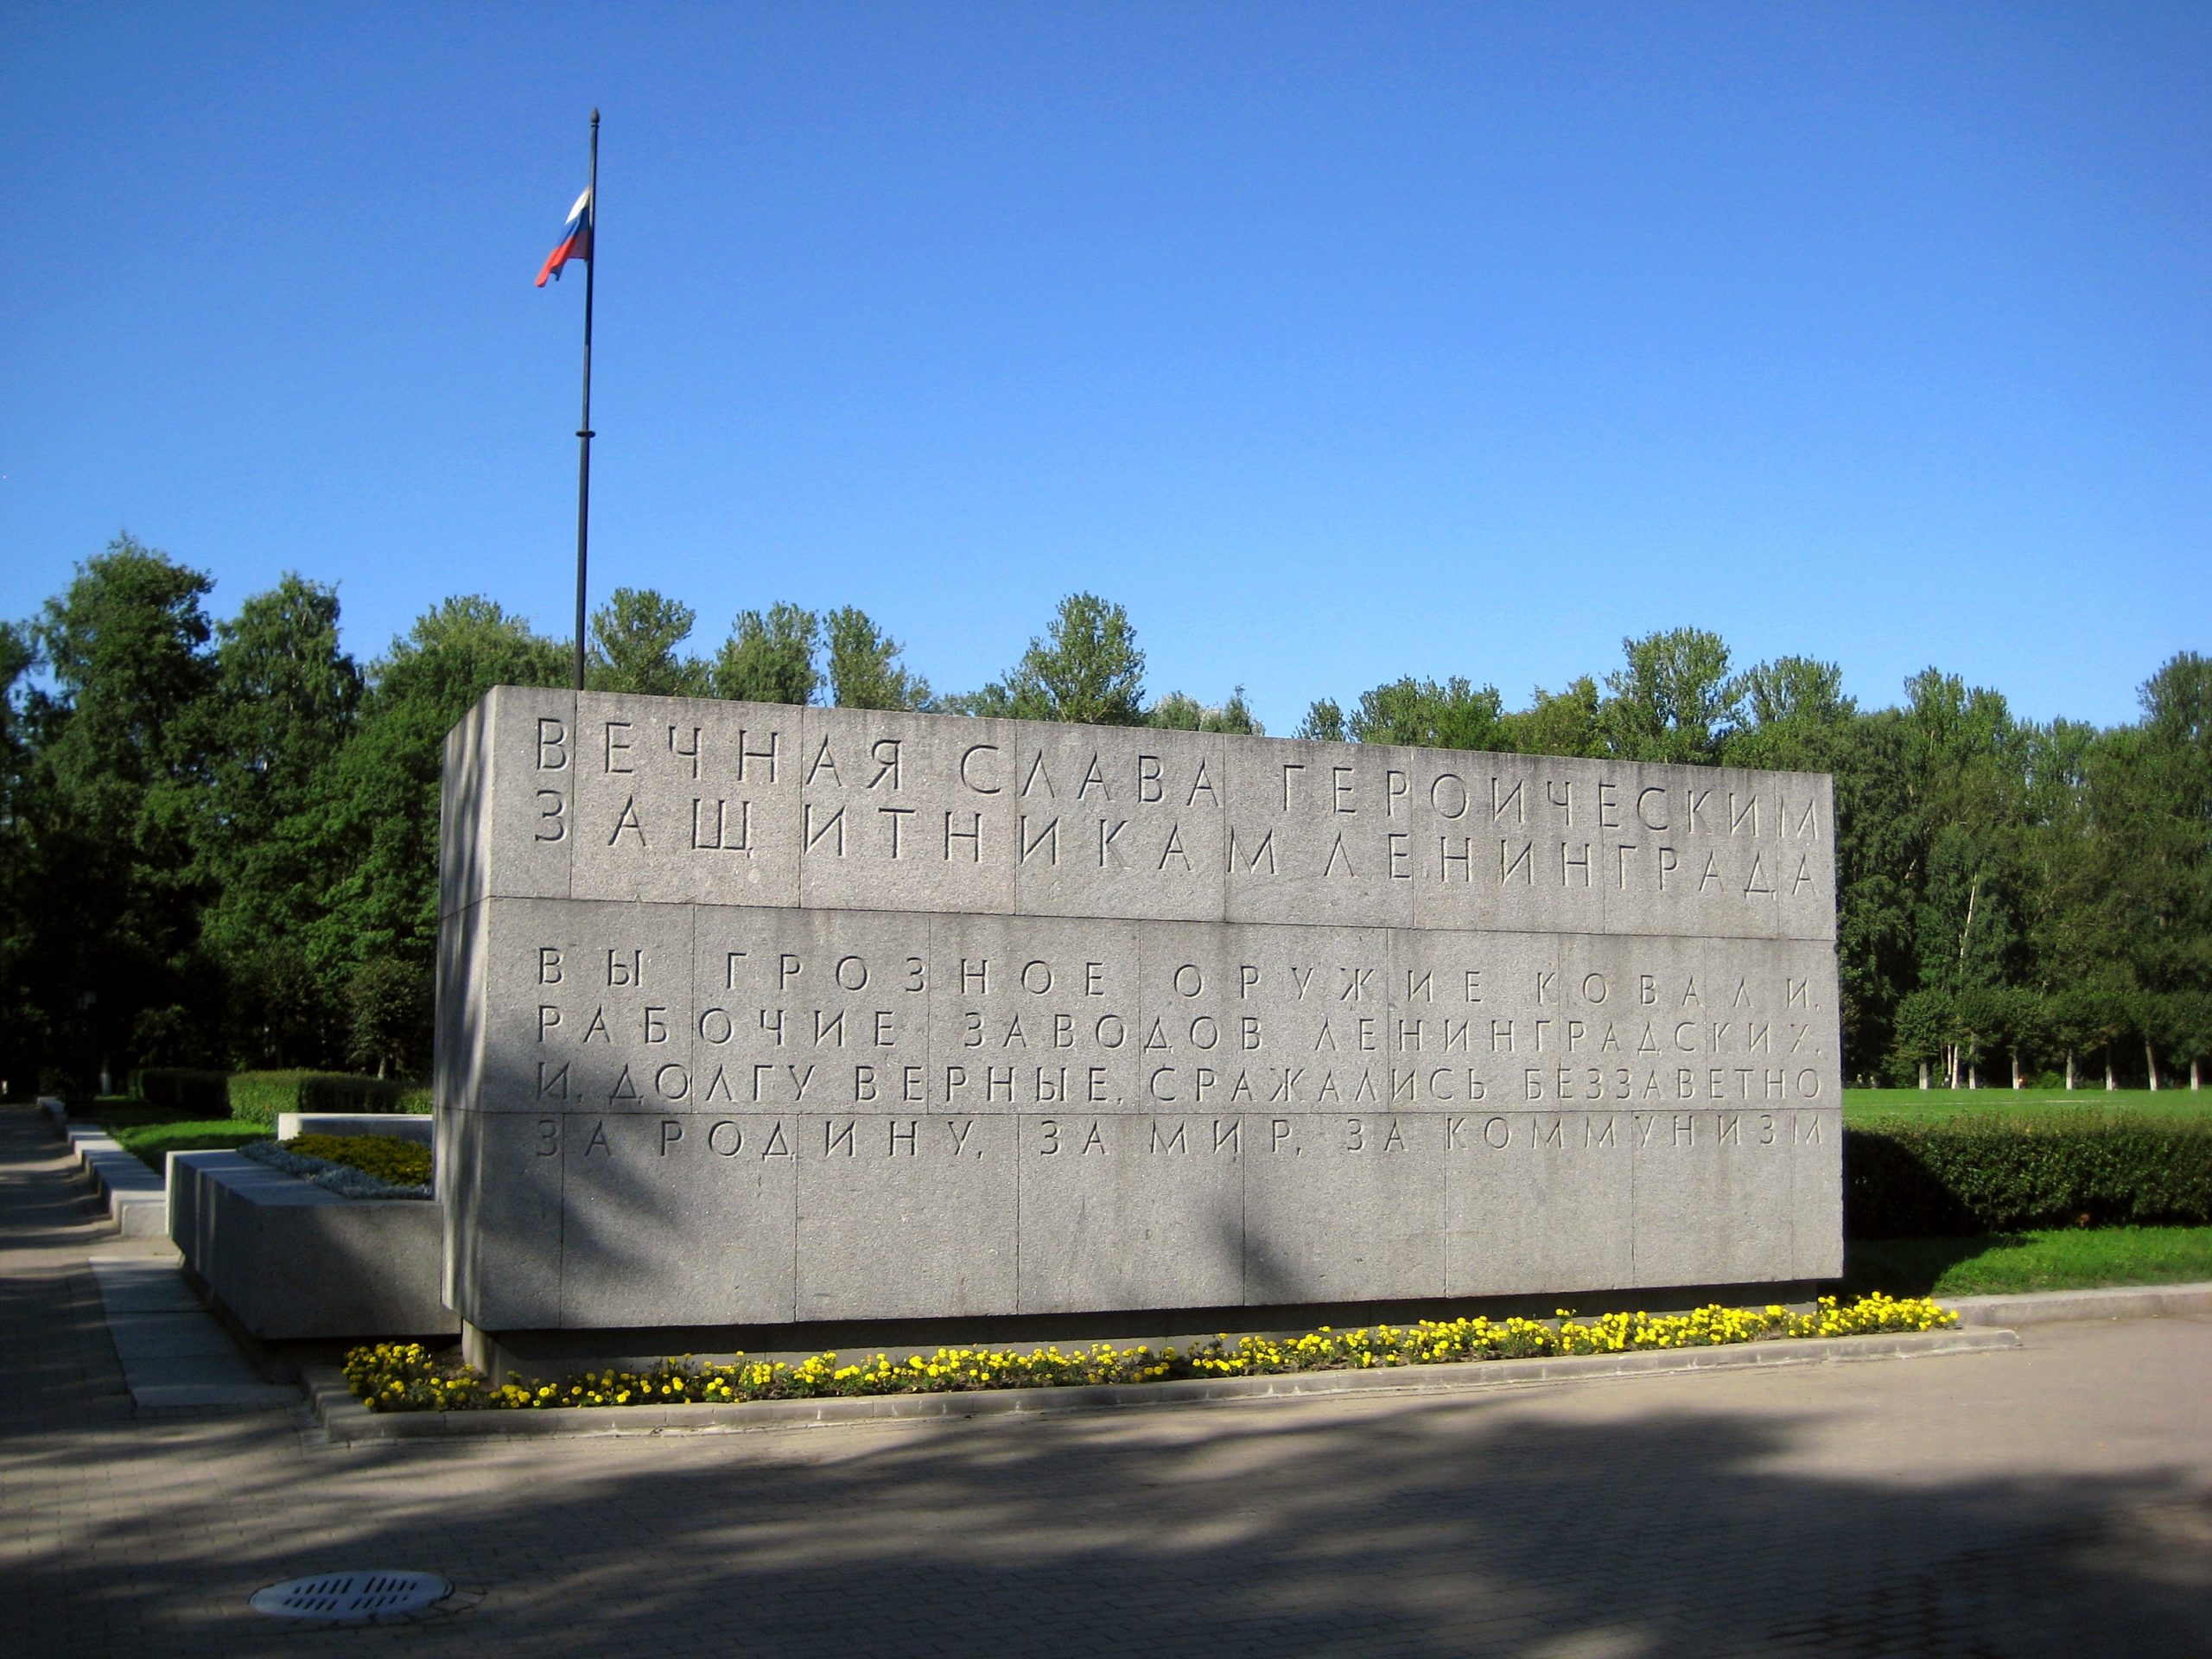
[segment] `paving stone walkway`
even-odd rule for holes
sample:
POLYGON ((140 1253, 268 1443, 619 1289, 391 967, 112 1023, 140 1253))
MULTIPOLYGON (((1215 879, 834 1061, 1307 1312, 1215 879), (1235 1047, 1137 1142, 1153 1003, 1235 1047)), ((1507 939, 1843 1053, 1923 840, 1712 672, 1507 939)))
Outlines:
POLYGON ((341 1448, 318 1444, 302 1414, 268 1411, 159 1421, 134 1417, 87 1261, 112 1253, 31 1125, 8 1111, 0 1126, 0 1558, 8 1650, 41 1655, 889 1655, 1696 1656, 1789 1652, 1957 1656, 1957 1659, 2212 1653, 2212 1318, 2034 1326, 2019 1351, 1940 1359, 1599 1382, 1466 1396, 1350 1396, 1039 1421, 841 1427, 738 1436, 341 1448), (454 1617, 392 1629, 300 1630, 249 1612, 246 1596, 274 1580, 354 1567, 441 1573, 480 1599, 454 1617))
POLYGON ((91 1264, 101 1298, 105 1321, 138 1414, 194 1408, 290 1408, 300 1402, 299 1389, 267 1382, 227 1332, 199 1300, 186 1281, 180 1264, 164 1255, 140 1258, 94 1258, 91 1264))

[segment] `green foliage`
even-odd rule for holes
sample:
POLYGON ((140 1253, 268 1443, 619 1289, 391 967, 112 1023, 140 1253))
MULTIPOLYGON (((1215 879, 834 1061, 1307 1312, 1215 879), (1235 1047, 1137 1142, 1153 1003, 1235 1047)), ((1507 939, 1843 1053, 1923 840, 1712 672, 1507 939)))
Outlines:
POLYGON ((1847 1291, 1953 1297, 2212 1281, 2212 1227, 2070 1227, 1971 1237, 1847 1240, 1844 1285, 1847 1291))
POLYGON ((1306 715, 1294 737, 1312 741, 1345 741, 1348 734, 1344 715, 1338 703, 1332 699, 1319 699, 1311 703, 1306 715))
POLYGON ((211 986, 194 957, 203 888, 191 847, 194 797, 206 775, 206 728, 196 712, 215 682, 204 601, 210 580, 124 535, 80 567, 65 594, 48 602, 27 636, 53 680, 52 690, 30 688, 22 699, 22 726, 35 749, 13 830, 22 861, 16 893, 36 959, 35 1017, 63 1064, 83 1077, 127 1065, 140 1016, 151 1007, 201 1010, 219 1021, 219 986, 211 986))
POLYGON ((1236 686, 1228 702, 1220 707, 1209 707, 1180 692, 1171 693, 1156 702, 1147 714, 1144 723, 1152 728, 1243 735, 1262 735, 1265 732, 1244 701, 1243 686, 1236 686))
POLYGON ((284 1151, 357 1169, 397 1187, 429 1185, 432 1175, 432 1150, 428 1146, 388 1135, 334 1135, 312 1134, 298 1135, 281 1143, 284 1151))
POLYGON ((614 588, 605 605, 593 613, 590 624, 591 652, 588 667, 588 683, 596 690, 669 696, 699 696, 708 694, 708 666, 695 658, 678 657, 677 649, 690 634, 696 620, 696 611, 652 589, 614 588))
POLYGON ((115 1123, 105 1125, 116 1143, 158 1173, 165 1172, 167 1154, 171 1152, 232 1150, 266 1136, 266 1129, 228 1118, 138 1123, 115 1123))
POLYGON ((280 1113, 397 1113, 415 1109, 412 1097, 423 1092, 416 1087, 396 1080, 307 1070, 281 1070, 234 1074, 229 1080, 231 1114, 240 1122, 272 1127, 280 1113))
POLYGON ((1063 600, 1046 637, 1033 639, 1022 658, 1005 677, 957 702, 961 711, 980 715, 1132 727, 1144 723, 1143 677, 1145 661, 1125 609, 1090 594, 1079 592, 1063 600))
POLYGON ((713 696, 731 700, 798 704, 811 703, 822 680, 814 661, 821 639, 821 622, 813 612, 779 602, 765 613, 746 609, 734 617, 731 633, 712 666, 709 677, 713 696))
POLYGON ((1605 677, 1608 696, 1597 711, 1596 726, 1609 753, 1618 759, 1681 764, 1715 763, 1742 719, 1743 688, 1730 677, 1730 652, 1718 634, 1686 626, 1623 641, 1625 667, 1605 677))
POLYGON ((1847 1128, 1845 1145, 1845 1232, 1853 1238, 1924 1237, 2082 1224, 2212 1223, 2212 1122, 2083 1111, 2037 1119, 2010 1116, 1956 1118, 1939 1123, 1847 1128))
POLYGON ((1599 725, 1600 698, 1595 680, 1585 675, 1572 681, 1558 694, 1535 688, 1529 709, 1503 716, 1504 741, 1512 750, 1527 753, 1596 758, 1607 753, 1599 725))
POLYGON ((827 675, 831 702, 840 708, 913 710, 931 708, 933 697, 927 680, 910 672, 899 663, 900 646, 858 607, 846 607, 830 611, 823 620, 828 663, 827 675))
MULTIPOLYGON (((487 599, 471 596, 448 600, 423 616, 372 670, 356 729, 323 774, 320 834, 330 874, 308 933, 307 953, 334 1010, 346 1007, 346 987, 363 963, 390 956, 428 968, 434 960, 436 923, 437 834, 444 738, 450 728, 495 684, 566 686, 573 672, 569 653, 487 599)), ((322 1052, 343 1046, 342 1016, 332 1042, 322 1052)))
POLYGON ((1497 751, 1507 747, 1500 695, 1493 685, 1476 689, 1463 677, 1440 683, 1408 677, 1364 692, 1347 721, 1348 732, 1356 741, 1448 748, 1497 751))
POLYGON ((375 1069, 377 1076, 419 1074, 428 1070, 431 1056, 431 1021, 434 982, 430 970, 419 962, 390 955, 364 963, 352 976, 347 987, 352 1058, 375 1069))

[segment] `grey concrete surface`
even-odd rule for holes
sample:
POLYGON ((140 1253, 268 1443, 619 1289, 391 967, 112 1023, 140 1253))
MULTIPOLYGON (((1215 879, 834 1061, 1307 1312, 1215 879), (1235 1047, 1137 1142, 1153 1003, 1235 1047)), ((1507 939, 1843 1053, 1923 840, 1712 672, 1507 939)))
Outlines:
POLYGON ((74 1126, 66 1131, 79 1164, 92 1181, 103 1209, 118 1233, 124 1237, 160 1238, 167 1232, 167 1200, 162 1177, 97 1127, 74 1126))
POLYGON ((0 1112, 0 1561, 11 1649, 61 1659, 377 1653, 564 1656, 1049 1654, 1686 1659, 1792 1652, 2002 1659, 2212 1652, 2212 1318, 2032 1326, 2019 1350, 1910 1362, 1624 1379, 1465 1396, 1340 1397, 1044 1421, 835 1427, 769 1435, 342 1449, 318 1443, 282 1413, 173 1422, 133 1419, 86 1259, 143 1247, 101 1231, 52 1139, 0 1112), (289 1577, 364 1566, 418 1568, 454 1580, 474 1605, 429 1624, 327 1633, 290 1628, 247 1611, 252 1591, 289 1577))
POLYGON ((436 1337, 457 1334, 459 1322, 440 1297, 442 1231, 435 1205, 421 1201, 352 1198, 232 1151, 202 1151, 169 1154, 169 1234, 188 1267, 242 1328, 263 1340, 436 1337))
POLYGON ((429 1146, 432 1141, 432 1118, 427 1114, 372 1113, 279 1113, 276 1117, 276 1137, 281 1141, 308 1134, 335 1135, 386 1135, 429 1146))
POLYGON ((465 1320, 491 1332, 1058 1314, 1806 1281, 1841 1265, 1832 804, 1824 778, 503 688, 456 727, 447 747, 438 1058, 446 1293, 465 1320))
POLYGON ((2129 1319, 2189 1314, 2212 1314, 2212 1283, 2128 1287, 1944 1299, 1944 1303, 1969 1325, 2005 1326, 2109 1319, 2129 1319))

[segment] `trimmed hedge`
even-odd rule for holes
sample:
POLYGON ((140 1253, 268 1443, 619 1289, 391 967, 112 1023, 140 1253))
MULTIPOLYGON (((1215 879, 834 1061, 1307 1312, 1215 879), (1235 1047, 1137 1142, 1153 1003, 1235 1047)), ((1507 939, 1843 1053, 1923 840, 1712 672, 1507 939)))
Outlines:
POLYGON ((2016 1116, 1961 1117, 1937 1123, 1848 1128, 1845 1131, 1845 1228, 1847 1237, 1867 1238, 1964 1236, 2076 1225, 2212 1224, 2212 1122, 2084 1110, 2035 1117, 2016 1116))
POLYGON ((428 1109, 427 1091, 418 1085, 361 1076, 302 1071, 275 1071, 238 1073, 231 1079, 232 1113, 242 1121, 272 1126, 278 1113, 397 1113, 428 1109))
POLYGON ((154 1106, 194 1118, 208 1119, 228 1117, 231 1114, 227 1073, 220 1071, 170 1067, 144 1067, 131 1074, 128 1085, 130 1093, 154 1106))

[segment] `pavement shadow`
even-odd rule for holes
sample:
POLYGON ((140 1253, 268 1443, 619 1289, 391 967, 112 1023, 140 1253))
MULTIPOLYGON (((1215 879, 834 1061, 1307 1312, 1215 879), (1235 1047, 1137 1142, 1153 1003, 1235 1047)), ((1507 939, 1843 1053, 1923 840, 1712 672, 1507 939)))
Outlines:
MULTIPOLYGON (((2212 1652, 2212 1496, 2174 1478, 1931 1481, 1899 1468, 1810 1478, 1788 1463, 1817 1421, 1677 1410, 1577 1422, 1496 1396, 1380 1402, 1350 1411, 1294 1407, 589 1446, 397 1448, 231 1463, 219 1491, 169 1480, 161 1508, 102 1539, 130 1569, 100 1586, 100 1622, 137 1633, 134 1651, 276 1654, 301 1638, 244 1612, 245 1594, 276 1579, 349 1567, 410 1566, 489 1587, 484 1605, 443 1625, 358 1634, 360 1645, 593 1654, 691 1649, 736 1655, 958 1653, 1700 1656, 1807 1648, 1824 1653, 2003 1656, 2212 1652), (237 1516, 291 1516, 296 1538, 255 1545, 237 1516)), ((157 1441, 113 1434, 99 1448, 120 1484, 178 1454, 157 1441)), ((17 1605, 37 1609, 65 1593, 60 1563, 32 1558, 15 1581, 17 1605)))

